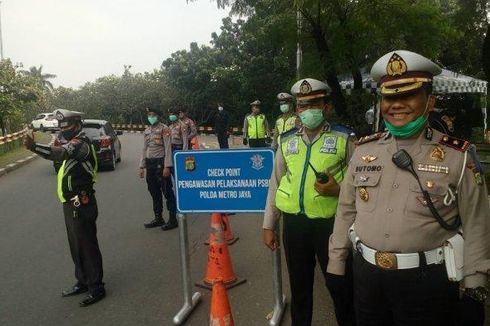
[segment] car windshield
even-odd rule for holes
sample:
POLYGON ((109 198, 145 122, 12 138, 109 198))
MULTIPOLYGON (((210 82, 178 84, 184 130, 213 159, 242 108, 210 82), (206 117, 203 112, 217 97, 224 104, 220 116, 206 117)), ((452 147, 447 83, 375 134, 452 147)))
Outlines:
POLYGON ((83 126, 83 130, 88 138, 97 138, 105 135, 105 133, 103 128, 104 127, 97 124, 88 124, 90 125, 85 125, 83 126))

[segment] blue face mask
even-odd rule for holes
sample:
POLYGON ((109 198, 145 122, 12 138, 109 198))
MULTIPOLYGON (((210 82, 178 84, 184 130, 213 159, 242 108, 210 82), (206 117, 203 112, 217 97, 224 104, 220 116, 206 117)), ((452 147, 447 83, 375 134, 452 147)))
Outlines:
POLYGON ((177 121, 177 116, 172 114, 173 115, 169 115, 169 119, 172 123, 173 122, 177 121))
POLYGON ((75 137, 79 132, 78 128, 76 127, 74 127, 67 130, 61 132, 62 137, 66 140, 69 141, 75 137))
POLYGON ((148 120, 151 125, 155 125, 153 124, 157 123, 158 119, 158 117, 156 116, 148 116, 148 120))

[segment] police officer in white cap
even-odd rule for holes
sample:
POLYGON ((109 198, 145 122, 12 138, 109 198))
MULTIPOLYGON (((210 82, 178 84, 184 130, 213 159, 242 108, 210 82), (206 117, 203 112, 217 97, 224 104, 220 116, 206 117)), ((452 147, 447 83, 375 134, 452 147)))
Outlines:
POLYGON ((300 126, 301 122, 294 110, 293 101, 294 100, 293 96, 284 92, 282 92, 277 95, 277 99, 279 103, 279 108, 282 113, 277 119, 273 131, 273 139, 271 147, 276 150, 278 145, 277 140, 279 135, 292 129, 300 126))
MULTIPOLYGON (((297 111, 302 123, 302 127, 292 129, 279 136, 274 168, 270 183, 263 225, 263 237, 265 245, 274 251, 279 245, 278 238, 275 231, 281 215, 283 220, 283 240, 291 290, 291 312, 292 326, 312 325, 314 271, 317 259, 324 277, 328 260, 328 240, 333 228, 340 184, 347 169, 347 164, 354 148, 353 138, 347 133, 334 129, 326 120, 326 115, 332 108, 329 88, 325 83, 311 78, 299 80, 290 90, 297 100, 297 111)), ((334 302, 336 315, 339 325, 354 325, 352 301, 352 292, 346 291, 331 293, 334 302)))
POLYGON ((435 98, 432 94, 433 77, 441 72, 441 68, 425 57, 409 51, 398 50, 386 54, 376 61, 371 70, 371 77, 380 83, 381 100, 380 108, 388 131, 361 138, 352 158, 341 189, 334 231, 330 239, 328 272, 342 279, 349 248, 354 245, 354 294, 357 325, 454 325, 457 319, 460 325, 482 325, 484 318, 484 302, 488 293, 486 288, 490 266, 490 226, 488 196, 482 170, 473 147, 469 142, 451 137, 433 129, 427 124, 428 115, 435 105, 435 98), (464 291, 459 301, 460 285, 464 291))
POLYGON ((25 147, 46 159, 63 162, 58 172, 58 197, 62 204, 70 249, 75 268, 76 284, 70 288, 62 291, 62 296, 66 297, 80 294, 88 291, 88 295, 80 302, 80 306, 89 306, 105 297, 104 283, 102 281, 103 274, 102 259, 98 244, 96 222, 98 211, 93 185, 96 179, 97 167, 97 159, 95 149, 82 130, 81 113, 62 109, 58 109, 53 112, 59 122, 60 132, 67 143, 59 146, 34 143, 34 139, 27 135, 24 141, 25 147))
POLYGON ((265 115, 260 112, 261 103, 258 99, 249 104, 251 108, 251 113, 247 114, 244 119, 243 128, 243 145, 249 145, 249 147, 266 147, 266 140, 269 134, 269 126, 265 115))

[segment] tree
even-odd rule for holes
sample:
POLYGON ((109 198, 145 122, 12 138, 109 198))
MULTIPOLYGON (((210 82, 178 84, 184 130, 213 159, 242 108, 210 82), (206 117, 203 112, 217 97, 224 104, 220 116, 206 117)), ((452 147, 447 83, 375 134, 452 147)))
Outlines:
POLYGON ((48 80, 56 77, 56 75, 47 73, 43 73, 42 70, 43 66, 41 64, 38 68, 34 66, 30 67, 29 70, 22 70, 21 73, 30 76, 36 80, 38 82, 42 89, 49 91, 53 90, 53 84, 48 80))

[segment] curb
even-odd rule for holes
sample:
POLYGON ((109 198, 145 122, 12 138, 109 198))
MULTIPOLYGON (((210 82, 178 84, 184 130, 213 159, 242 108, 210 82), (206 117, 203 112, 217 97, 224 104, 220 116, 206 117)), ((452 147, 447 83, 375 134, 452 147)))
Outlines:
POLYGON ((23 159, 17 160, 16 162, 6 165, 5 168, 0 168, 0 177, 6 175, 6 174, 15 170, 25 165, 38 158, 38 155, 34 154, 31 155, 23 159))

